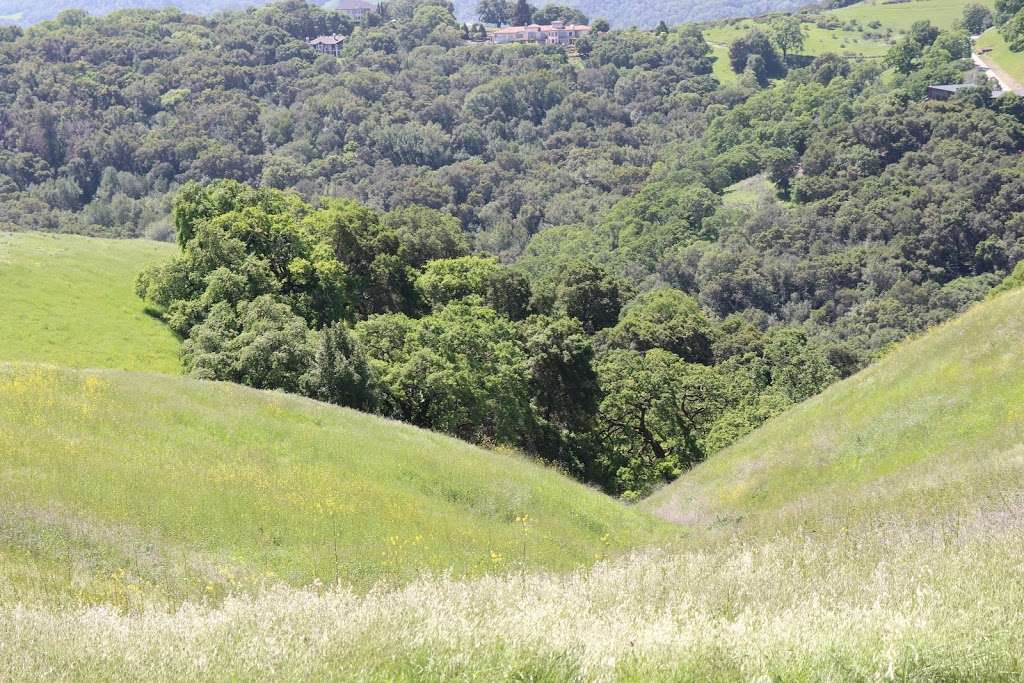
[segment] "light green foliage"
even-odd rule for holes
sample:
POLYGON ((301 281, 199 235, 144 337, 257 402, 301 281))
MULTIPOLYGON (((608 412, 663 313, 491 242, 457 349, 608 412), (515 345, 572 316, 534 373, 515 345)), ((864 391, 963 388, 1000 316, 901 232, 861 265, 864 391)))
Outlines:
POLYGON ((35 361, 77 367, 100 367, 175 373, 179 371, 178 343, 171 331, 147 313, 145 305, 134 296, 132 285, 135 275, 147 265, 164 263, 172 258, 174 250, 170 245, 142 240, 108 240, 82 237, 0 232, 0 354, 0 361, 35 361))
POLYGON ((771 367, 771 381, 773 388, 794 403, 800 402, 818 393, 837 379, 835 371, 823 353, 809 344, 805 335, 796 328, 779 328, 771 331, 765 342, 764 356, 771 367))
POLYGON ((993 25, 993 18, 991 10, 984 5, 977 3, 973 3, 964 7, 963 14, 959 26, 972 35, 979 35, 993 25))
POLYGON ((772 40, 783 53, 783 59, 787 58, 790 52, 802 50, 806 41, 806 37, 804 33, 802 20, 798 17, 790 16, 781 16, 772 20, 769 26, 769 34, 772 40))
POLYGON ((498 312, 513 320, 518 320, 525 317, 531 294, 529 284, 523 275, 500 265, 495 257, 466 256, 461 258, 436 260, 428 263, 416 280, 415 286, 420 295, 430 307, 439 308, 451 302, 460 300, 470 296, 480 297, 498 312))
POLYGON ((640 295, 623 310, 619 323, 606 332, 605 339, 612 346, 643 352, 656 348, 662 348, 692 363, 712 364, 712 342, 714 335, 712 324, 694 299, 681 291, 669 288, 660 288, 640 295))

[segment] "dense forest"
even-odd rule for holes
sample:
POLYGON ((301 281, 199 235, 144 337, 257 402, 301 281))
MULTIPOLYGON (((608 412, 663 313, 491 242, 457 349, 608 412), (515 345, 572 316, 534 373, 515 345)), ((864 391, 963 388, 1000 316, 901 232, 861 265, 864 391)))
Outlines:
POLYGON ((896 341, 949 317, 992 290, 1024 255, 1024 105, 1011 95, 994 102, 982 88, 941 103, 924 99, 928 83, 958 81, 970 49, 964 34, 916 24, 881 63, 827 55, 812 60, 787 56, 776 38, 755 32, 736 41, 730 56, 740 84, 723 87, 711 76, 710 47, 691 26, 660 32, 615 31, 583 40, 573 58, 555 47, 470 44, 444 3, 408 1, 395 7, 396 21, 357 29, 337 15, 296 2, 202 18, 172 10, 119 12, 98 20, 75 11, 26 30, 7 28, 0 38, 0 224, 8 228, 178 239, 182 256, 139 277, 138 291, 183 339, 184 368, 196 376, 280 389, 383 414, 482 443, 516 446, 620 495, 640 496, 787 407, 861 367, 896 341), (349 35, 341 58, 315 55, 302 38, 332 31, 349 35), (750 201, 733 200, 740 180, 765 188, 750 201))

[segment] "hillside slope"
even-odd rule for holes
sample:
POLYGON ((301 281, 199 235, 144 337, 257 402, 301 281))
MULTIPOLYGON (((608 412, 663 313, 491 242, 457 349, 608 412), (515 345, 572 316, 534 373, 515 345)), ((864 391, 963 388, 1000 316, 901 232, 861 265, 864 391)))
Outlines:
POLYGON ((0 232, 0 361, 42 362, 74 367, 97 367, 174 373, 178 371, 178 341, 164 324, 145 313, 145 305, 133 292, 135 275, 148 264, 170 258, 175 252, 174 245, 142 240, 110 240, 64 235, 0 232))
POLYGON ((669 526, 524 458, 482 450, 446 437, 368 415, 286 395, 167 376, 110 371, 71 371, 36 365, 6 365, 0 373, 0 604, 16 600, 131 603, 136 599, 178 600, 253 588, 265 580, 300 585, 339 580, 364 587, 379 580, 400 580, 428 571, 474 574, 520 568, 569 568, 660 537, 669 526))
MULTIPOLYGON (((138 611, 41 603, 22 591, 18 607, 0 599, 0 678, 33 681, 60 671, 69 679, 120 679, 597 680, 910 680, 917 681, 1020 680, 1024 673, 1024 544, 1020 511, 1024 469, 1024 289, 978 305, 963 317, 899 347, 877 365, 785 414, 654 497, 648 507, 695 530, 678 546, 663 538, 663 550, 646 550, 567 573, 515 571, 471 579, 426 578, 361 594, 341 585, 326 590, 280 586, 170 611, 145 599, 138 611)), ((81 492, 81 483, 62 494, 45 457, 19 458, 2 470, 0 501, 22 480, 39 499, 90 500, 76 509, 109 512, 123 499, 154 501, 160 512, 144 512, 152 527, 181 539, 186 525, 207 529, 207 553, 222 543, 229 558, 243 552, 272 565, 275 550, 252 529, 286 529, 284 551, 315 557, 307 537, 331 538, 311 509, 288 528, 261 501, 277 506, 283 485, 315 501, 322 476, 367 514, 347 514, 346 539, 368 519, 405 509, 428 540, 448 536, 442 551, 457 559, 480 555, 464 533, 434 526, 443 508, 472 521, 484 545, 514 555, 518 526, 501 520, 524 510, 559 529, 566 559, 591 550, 603 522, 613 538, 650 538, 644 523, 627 511, 553 477, 524 498, 521 483, 543 473, 479 451, 473 471, 490 468, 487 494, 435 497, 466 475, 470 449, 405 428, 378 432, 379 420, 330 411, 351 421, 348 429, 309 403, 227 387, 166 380, 131 397, 168 408, 152 417, 173 435, 159 477, 146 477, 135 492, 122 480, 108 496, 81 492), (430 443, 415 456, 428 480, 410 478, 409 455, 371 463, 384 489, 353 495, 317 452, 285 448, 268 462, 266 441, 301 429, 302 419, 321 419, 328 441, 354 447, 371 435, 388 454, 400 444, 430 443), (201 411, 175 412, 174 392, 209 409, 246 401, 260 450, 233 455, 232 477, 262 484, 226 485, 224 469, 203 472, 200 462, 223 463, 218 456, 193 457, 186 438, 229 445, 233 428, 201 411), (301 462, 317 479, 288 476, 262 480, 270 462, 292 473, 301 462), (426 513, 406 509, 409 500, 432 501, 426 513), (493 494, 498 515, 480 515, 493 494), (401 504, 385 502, 393 491, 405 491, 401 504), (157 491, 182 497, 166 503, 157 491), (230 519, 237 532, 222 532, 230 519)), ((62 388, 41 397, 80 411, 89 376, 63 374, 51 380, 62 388)), ((54 426, 41 445, 72 471, 114 471, 83 449, 64 462, 54 426)), ((559 567, 554 533, 547 544, 528 536, 530 565, 540 560, 559 567)), ((106 395, 126 393, 124 382, 141 378, 107 372, 97 377, 106 395)), ((345 455, 345 476, 361 482, 368 465, 345 455)), ((121 467, 145 463, 128 441, 121 467)), ((16 519, 62 519, 41 507, 16 519)), ((372 535, 351 557, 375 558, 372 535)), ((23 577, 39 571, 39 559, 20 564, 23 577)), ((10 430, 11 412, 0 409, 0 433, 10 430)), ((15 538, 46 538, 24 525, 15 538)), ((153 427, 141 426, 140 437, 153 444, 153 427)), ((128 409, 105 399, 103 412, 128 409)), ((78 417, 66 433, 82 434, 78 417)), ((42 410, 22 403, 21 416, 42 410)), ((154 552, 137 552, 142 567, 154 552)), ((90 444, 105 442, 104 428, 90 444)), ((37 547, 23 542, 25 557, 37 547)))
POLYGON ((899 347, 873 366, 780 416, 728 450, 712 458, 649 499, 644 506, 663 517, 698 528, 757 535, 795 529, 836 530, 892 519, 925 523, 952 516, 1018 513, 1024 491, 1024 342, 1024 290, 1017 289, 975 306, 967 314, 899 347))

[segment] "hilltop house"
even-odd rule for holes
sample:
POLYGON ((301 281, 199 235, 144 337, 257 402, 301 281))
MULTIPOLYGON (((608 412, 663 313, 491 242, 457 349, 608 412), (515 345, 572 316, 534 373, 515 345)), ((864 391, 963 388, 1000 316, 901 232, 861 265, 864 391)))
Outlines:
POLYGON ((494 30, 489 34, 490 41, 497 44, 520 43, 532 43, 566 45, 574 43, 578 39, 590 33, 591 27, 587 25, 569 24, 560 21, 556 21, 549 25, 510 26, 494 30))
POLYGON ((376 6, 364 0, 335 0, 332 2, 327 3, 326 7, 343 14, 347 16, 354 21, 362 22, 366 16, 376 10, 376 6))
POLYGON ((330 55, 336 57, 340 55, 346 36, 330 35, 319 36, 311 40, 307 40, 307 44, 314 48, 318 53, 330 55))

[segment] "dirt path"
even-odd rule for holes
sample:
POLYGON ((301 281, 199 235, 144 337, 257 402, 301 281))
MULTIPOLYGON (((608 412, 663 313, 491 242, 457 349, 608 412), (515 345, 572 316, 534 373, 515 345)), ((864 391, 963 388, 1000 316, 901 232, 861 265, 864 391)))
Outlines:
POLYGON ((1019 95, 1024 95, 1024 86, 993 62, 978 54, 972 52, 971 58, 973 62, 983 70, 986 76, 995 79, 1003 90, 1011 91, 1019 95))

